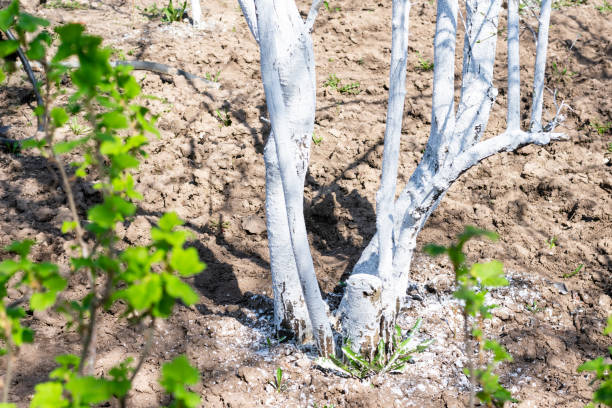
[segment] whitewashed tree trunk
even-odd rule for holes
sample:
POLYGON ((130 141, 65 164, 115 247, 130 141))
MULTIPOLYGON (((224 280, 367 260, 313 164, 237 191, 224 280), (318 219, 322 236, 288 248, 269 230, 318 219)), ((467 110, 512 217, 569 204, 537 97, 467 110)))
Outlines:
POLYGON ((191 0, 190 5, 191 3, 192 19, 192 23, 194 27, 199 27, 201 24, 201 15, 202 15, 201 11, 200 0, 191 0))
MULTIPOLYGON (((244 14, 260 48, 262 78, 264 85, 272 129, 270 137, 265 149, 264 159, 266 163, 266 207, 268 232, 271 239, 269 243, 275 298, 275 321, 279 324, 290 322, 289 328, 298 328, 297 337, 307 339, 311 332, 322 355, 328 355, 334 351, 333 337, 326 304, 322 298, 316 277, 305 226, 303 207, 303 185, 308 166, 311 138, 313 133, 316 98, 316 83, 312 42, 308 25, 311 20, 303 21, 294 3, 280 0, 239 1, 244 14), (304 320, 304 304, 309 318, 304 320)), ((313 21, 316 11, 311 14, 313 21)))
MULTIPOLYGON (((381 185, 376 197, 377 215, 377 232, 360 257, 347 284, 347 289, 336 314, 337 330, 350 340, 353 350, 371 357, 380 338, 388 344, 396 317, 403 303, 410 280, 410 266, 418 234, 451 185, 461 174, 491 155, 530 144, 542 145, 566 136, 552 132, 557 118, 547 128, 541 125, 543 84, 551 0, 542 1, 537 49, 530 133, 520 130, 520 81, 518 43, 518 0, 508 0, 508 127, 503 134, 481 142, 497 92, 493 85, 493 75, 501 0, 466 0, 466 12, 461 94, 457 109, 454 103, 454 69, 459 0, 438 0, 434 54, 434 76, 431 133, 422 159, 397 199, 395 195, 404 104, 410 1, 393 0, 390 90, 384 144, 381 185)), ((314 124, 316 86, 314 61, 310 32, 322 1, 314 0, 305 23, 292 0, 238 0, 249 27, 260 48, 262 77, 273 131, 265 148, 266 178, 266 208, 277 327, 289 327, 305 340, 310 332, 310 326, 321 355, 326 356, 334 351, 333 339, 327 309, 318 287, 308 243, 303 213, 303 185, 308 163, 310 140, 314 124)))

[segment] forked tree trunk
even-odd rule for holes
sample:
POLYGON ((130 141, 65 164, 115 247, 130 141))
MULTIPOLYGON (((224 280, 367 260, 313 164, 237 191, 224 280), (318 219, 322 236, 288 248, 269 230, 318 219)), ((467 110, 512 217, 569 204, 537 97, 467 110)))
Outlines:
MULTIPOLYGON (((455 180, 467 170, 489 156, 504 151, 511 151, 528 144, 543 144, 566 137, 552 132, 556 118, 544 132, 541 123, 542 99, 547 38, 551 1, 543 0, 541 9, 530 133, 520 130, 520 82, 518 52, 518 0, 510 0, 508 22, 508 125, 506 133, 481 142, 497 92, 492 84, 501 0, 466 0, 466 21, 458 20, 458 0, 438 0, 436 30, 434 41, 434 77, 431 132, 423 157, 400 196, 395 200, 400 138, 405 94, 409 0, 393 0, 390 90, 380 189, 377 194, 377 232, 355 266, 336 316, 343 336, 350 340, 353 350, 371 358, 381 337, 388 345, 397 315, 403 303, 409 283, 410 266, 419 232, 455 180), (465 25, 461 94, 458 107, 454 107, 454 75, 456 35, 459 22, 465 25)), ((260 48, 262 77, 273 131, 265 148, 266 176, 266 209, 277 327, 290 327, 302 340, 309 336, 310 326, 321 355, 326 356, 333 352, 333 339, 326 307, 318 287, 308 244, 302 208, 304 177, 307 169, 310 143, 314 122, 316 85, 312 44, 310 33, 322 0, 314 1, 305 23, 292 0, 239 0, 247 22, 260 48)))

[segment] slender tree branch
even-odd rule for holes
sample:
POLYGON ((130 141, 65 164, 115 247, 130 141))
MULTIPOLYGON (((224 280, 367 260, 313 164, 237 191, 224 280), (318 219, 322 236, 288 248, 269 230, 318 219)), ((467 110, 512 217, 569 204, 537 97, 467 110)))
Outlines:
POLYGON ((454 84, 456 36, 457 28, 458 0, 438 0, 437 5, 436 30, 434 41, 434 74, 432 97, 432 112, 430 136, 428 140, 423 159, 426 174, 435 174, 437 164, 441 164, 447 156, 455 127, 454 84))
POLYGON ((312 4, 307 17, 305 24, 305 31, 309 33, 312 32, 315 21, 321 6, 323 4, 323 0, 313 0, 312 4))
MULTIPOLYGON (((33 87, 33 90, 36 96, 38 106, 44 106, 43 99, 38 89, 38 83, 33 72, 30 64, 21 47, 17 47, 17 53, 22 63, 24 69, 33 87)), ((38 123, 38 131, 43 131, 45 121, 45 117, 37 115, 38 123)), ((11 31, 7 29, 6 34, 10 40, 16 41, 15 37, 11 31)))
MULTIPOLYGON (((377 216, 376 220, 380 249, 379 254, 378 275, 383 285, 383 302, 395 303, 396 299, 394 288, 392 263, 393 257, 393 207, 396 189, 399 160, 399 154, 406 85, 406 73, 409 31, 409 14, 411 3, 407 0, 394 0, 392 11, 392 41, 389 98, 384 143, 381 183, 376 199, 377 216)), ((383 311, 394 313, 394 308, 389 305, 383 305, 383 311)), ((394 315, 388 317, 394 320, 394 315)))
POLYGON ((547 51, 552 0, 543 0, 541 4, 540 17, 539 15, 538 37, 536 49, 535 74, 534 75, 533 96, 530 129, 536 132, 542 130, 542 117, 543 101, 544 81, 547 51))
MULTIPOLYGON (((151 321, 145 332, 145 344, 140 356, 139 360, 131 375, 129 379, 130 383, 134 383, 133 382, 141 369, 145 361, 149 354, 152 344, 152 340, 154 336, 155 326, 156 321, 153 317, 151 321)), ((120 407, 125 408, 127 402, 128 392, 120 400, 120 407)))
POLYGON ((8 329, 6 339, 7 347, 6 359, 7 363, 6 370, 3 382, 3 397, 2 402, 6 404, 8 401, 10 385, 12 380, 13 361, 13 349, 12 334, 10 329, 8 329))
POLYGON ((259 32, 256 13, 255 0, 238 0, 238 1, 250 30, 256 42, 259 43, 260 41, 259 36, 259 32))
POLYGON ((512 132, 520 130, 520 72, 519 49, 519 31, 518 0, 508 0, 508 37, 507 41, 508 51, 508 87, 507 110, 507 131, 512 132))

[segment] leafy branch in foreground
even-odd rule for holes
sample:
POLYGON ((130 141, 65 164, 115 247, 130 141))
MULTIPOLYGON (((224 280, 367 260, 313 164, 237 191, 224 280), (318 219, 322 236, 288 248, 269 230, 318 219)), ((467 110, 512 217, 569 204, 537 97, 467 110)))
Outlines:
POLYGON ((457 242, 447 247, 431 244, 425 246, 424 251, 432 256, 447 255, 453 266, 457 288, 454 293, 455 297, 463 302, 464 338, 465 355, 467 359, 467 366, 463 371, 470 380, 471 386, 468 407, 474 407, 476 397, 487 406, 502 407, 507 401, 516 402, 509 391, 499 384, 499 377, 493 372, 499 363, 506 361, 513 361, 511 355, 497 342, 484 337, 484 320, 492 318, 491 311, 497 305, 487 305, 485 299, 489 288, 504 286, 509 284, 503 273, 503 266, 501 262, 494 260, 487 263, 477 263, 469 267, 462 247, 471 239, 483 236, 494 241, 498 239, 498 235, 493 232, 480 229, 470 226, 466 226, 463 233, 458 235, 457 242), (485 363, 486 356, 492 354, 492 358, 485 363), (476 393, 476 386, 480 388, 476 393))
MULTIPOLYGON (((597 406, 594 404, 603 404, 612 407, 612 364, 603 357, 600 357, 586 362, 580 365, 577 370, 580 373, 586 371, 591 371, 595 373, 595 378, 591 381, 591 385, 599 381, 599 386, 595 391, 592 398, 592 402, 587 405, 588 408, 593 408, 597 406)), ((606 327, 603 333, 605 335, 612 335, 612 313, 608 318, 606 327)), ((611 359, 612 357, 612 346, 607 348, 611 359)))
POLYGON ((382 338, 378 343, 377 348, 374 358, 370 361, 363 356, 353 351, 350 344, 345 344, 342 348, 344 360, 336 357, 324 358, 318 358, 317 363, 323 367, 338 370, 344 374, 355 378, 362 379, 378 374, 382 374, 390 372, 404 372, 407 366, 412 360, 412 354, 423 352, 433 343, 433 339, 423 341, 415 345, 415 336, 419 331, 422 321, 420 317, 404 337, 400 326, 396 325, 392 338, 392 343, 389 348, 382 338), (386 350, 391 350, 390 354, 386 350))
MULTIPOLYGON (((117 224, 131 220, 136 211, 135 201, 143 198, 136 189, 133 172, 138 168, 149 133, 160 137, 155 125, 157 118, 139 103, 142 90, 127 66, 112 66, 109 60, 113 50, 101 46, 102 38, 85 34, 85 27, 79 23, 54 27, 55 36, 43 29, 50 24, 45 20, 20 12, 17 0, 0 12, 0 30, 14 29, 19 39, 0 41, 0 57, 4 58, 17 49, 23 49, 28 58, 41 64, 44 74, 41 91, 45 103, 34 111, 45 125, 41 136, 23 143, 24 148, 34 148, 53 163, 59 173, 71 216, 62 226, 62 233, 73 233, 78 253, 71 257, 71 273, 89 277, 89 292, 80 299, 59 302, 58 310, 77 323, 81 339, 80 356, 69 354, 55 357, 59 367, 50 373, 49 382, 37 384, 31 404, 32 408, 87 407, 115 399, 120 407, 125 407, 132 383, 149 352, 156 321, 168 317, 177 302, 192 306, 199 297, 181 278, 200 273, 205 267, 194 248, 184 246, 192 234, 179 228, 183 223, 175 213, 165 213, 151 231, 151 244, 118 250, 117 224), (107 377, 94 376, 97 330, 100 314, 116 303, 130 323, 145 323, 145 344, 135 365, 128 359, 111 368, 107 377), (95 180, 94 188, 100 192, 101 200, 86 211, 87 222, 77 208, 71 183, 75 177, 95 180), (56 140, 57 130, 65 126, 72 127, 75 139, 56 140), (58 102, 69 92, 62 83, 68 75, 74 88, 65 105, 58 102), (69 153, 75 176, 69 176, 64 160, 69 153), (82 114, 88 122, 88 128, 79 128, 76 116, 82 114), (55 37, 58 41, 57 50, 51 58, 47 55, 55 37), (78 67, 73 69, 64 64, 71 58, 78 59, 78 67)), ((5 302, 8 287, 16 282, 31 289, 29 309, 38 310, 53 307, 59 294, 66 286, 66 279, 59 275, 57 264, 31 262, 28 257, 33 241, 14 242, 7 250, 18 255, 18 259, 0 262, 0 337, 6 343, 7 365, 3 390, 3 407, 15 406, 8 403, 12 358, 21 343, 33 341, 33 332, 20 324, 26 310, 5 302)), ((175 397, 174 407, 196 407, 200 397, 186 390, 185 386, 198 382, 198 371, 189 365, 184 356, 162 367, 162 386, 175 397)), ((11 72, 11 64, 4 64, 5 71, 11 72)))

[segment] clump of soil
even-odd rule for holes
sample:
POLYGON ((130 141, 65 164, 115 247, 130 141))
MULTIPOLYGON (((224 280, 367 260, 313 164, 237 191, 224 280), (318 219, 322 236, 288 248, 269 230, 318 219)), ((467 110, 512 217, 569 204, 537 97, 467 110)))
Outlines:
MULTIPOLYGON (((466 398, 460 317, 449 264, 420 255, 414 260, 412 278, 428 290, 410 295, 412 300, 399 320, 405 329, 419 316, 424 318, 421 337, 437 340, 429 350, 416 356, 408 372, 360 382, 315 368, 313 349, 275 340, 271 328, 272 311, 269 263, 264 220, 264 170, 262 149, 269 132, 264 96, 260 80, 258 51, 236 3, 204 2, 202 27, 194 29, 186 22, 167 24, 148 19, 130 4, 112 0, 69 11, 23 2, 26 9, 57 24, 78 20, 127 57, 170 64, 202 77, 219 75, 220 90, 209 89, 182 78, 135 72, 146 94, 160 97, 147 102, 152 110, 161 114, 161 139, 152 141, 136 179, 143 196, 136 218, 121 228, 124 245, 144 243, 149 229, 164 211, 176 211, 196 237, 194 244, 208 268, 190 282, 202 296, 196 308, 179 307, 170 320, 159 323, 152 352, 138 377, 129 404, 133 407, 153 407, 167 403, 157 382, 160 364, 184 352, 203 374, 198 390, 206 407, 323 407, 460 407, 466 398), (278 393, 268 383, 278 366, 283 368, 287 389, 278 393), (229 127, 220 120, 216 110, 232 119, 229 127)), ((447 244, 467 223, 499 232, 499 243, 470 242, 467 249, 472 259, 502 259, 511 282, 510 287, 492 292, 492 300, 499 305, 488 331, 511 351, 515 361, 502 367, 502 381, 520 401, 518 407, 582 407, 592 395, 589 376, 575 373, 579 363, 604 353, 611 340, 601 335, 605 319, 611 310, 612 282, 612 164, 609 149, 612 100, 605 92, 611 85, 611 30, 607 18, 590 3, 553 11, 546 85, 571 107, 561 128, 572 140, 495 156, 461 176, 427 224, 418 242, 447 244), (546 243, 555 238, 554 249, 546 243)), ((330 299, 339 296, 338 282, 345 279, 375 230, 374 196, 379 184, 390 55, 390 5, 336 0, 321 11, 313 33, 319 82, 315 132, 321 140, 313 148, 305 195, 307 222, 320 285, 330 299), (332 73, 346 83, 359 82, 359 94, 342 94, 322 85, 332 73)), ((25 237, 35 239, 34 259, 58 262, 67 273, 71 237, 60 234, 60 224, 71 216, 50 164, 43 158, 28 152, 18 155, 0 152, 0 246, 25 237)), ((407 95, 401 152, 400 185, 404 184, 420 158, 430 127, 432 72, 418 69, 418 56, 431 61, 436 5, 423 1, 412 6, 407 95)), ((54 368, 53 355, 74 351, 79 337, 56 312, 49 312, 31 315, 27 322, 36 332, 36 343, 23 348, 11 389, 11 400, 26 407, 35 387, 54 368)), ((110 312, 104 314, 98 335, 99 359, 95 370, 100 374, 125 357, 139 353, 144 342, 141 329, 131 327, 110 312)), ((32 90, 22 75, 14 75, 0 91, 1 122, 10 137, 24 138, 35 131, 32 90)), ((525 14, 521 33, 524 125, 528 122, 535 45, 528 25, 535 28, 534 19, 525 14)), ((487 132, 488 137, 505 130, 505 45, 501 34, 495 82, 500 91, 487 132)), ((81 212, 100 198, 87 179, 74 187, 81 212)), ((72 279, 66 297, 83 294, 88 283, 72 279)), ((556 108, 548 92, 545 109, 549 120, 556 108)), ((139 0, 135 4, 143 9, 153 3, 139 0)))

